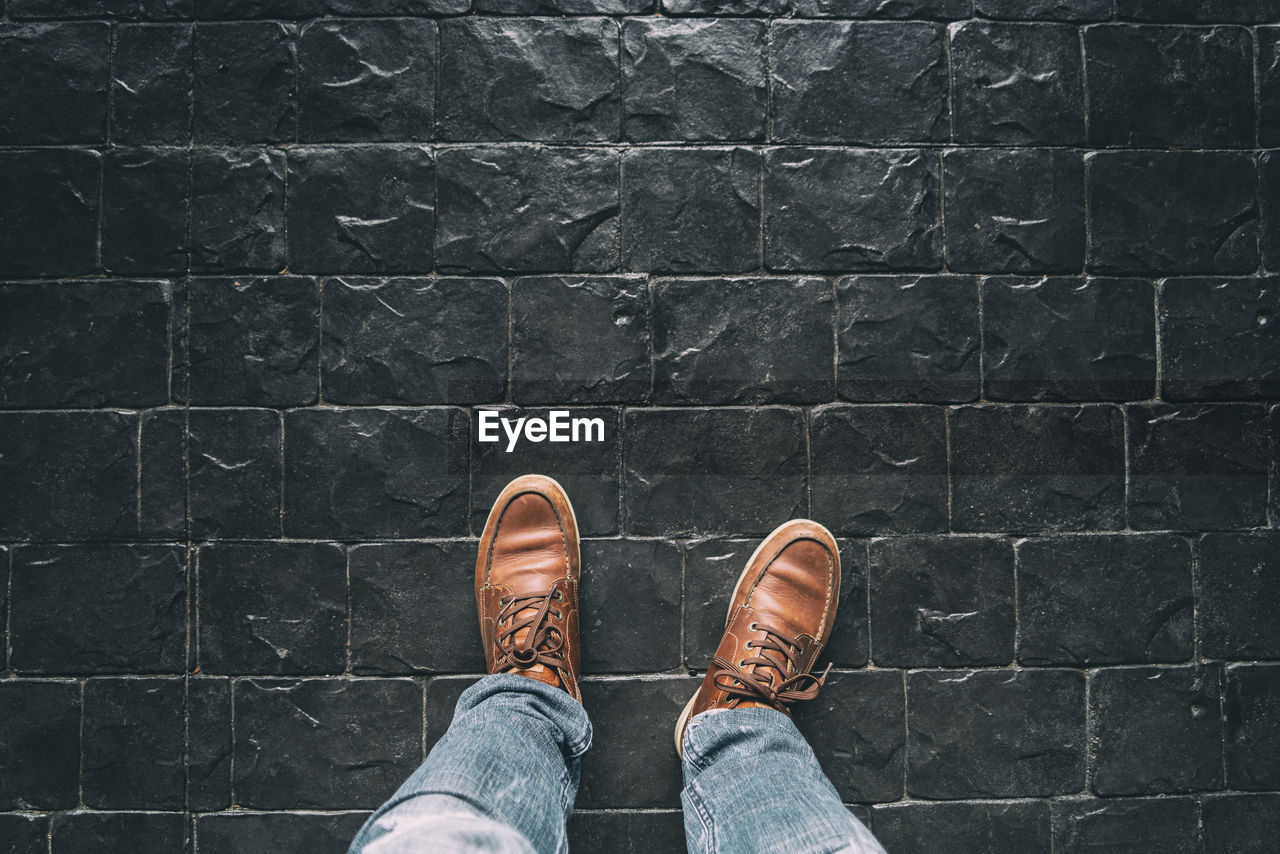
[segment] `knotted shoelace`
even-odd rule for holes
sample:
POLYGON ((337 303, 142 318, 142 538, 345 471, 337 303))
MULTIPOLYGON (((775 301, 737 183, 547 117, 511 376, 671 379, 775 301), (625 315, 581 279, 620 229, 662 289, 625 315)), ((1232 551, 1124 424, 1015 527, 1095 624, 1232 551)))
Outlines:
POLYGON ((784 704, 817 698, 831 668, 830 663, 820 677, 807 672, 796 672, 799 668, 799 650, 795 638, 774 628, 753 622, 750 628, 767 633, 763 641, 748 641, 746 647, 762 650, 757 655, 735 662, 716 655, 712 664, 721 670, 714 678, 715 685, 731 697, 764 702, 780 710, 784 704), (771 671, 776 671, 779 678, 776 684, 771 671), (749 669, 758 664, 758 670, 749 669))
POLYGON ((501 608, 497 618, 498 631, 496 641, 499 655, 495 664, 495 671, 500 672, 513 667, 525 669, 541 664, 554 669, 567 669, 568 661, 559 653, 565 643, 559 629, 547 622, 547 616, 552 615, 558 620, 563 619, 562 611, 553 609, 553 602, 563 602, 563 594, 554 587, 545 594, 517 597, 503 597, 500 601, 501 608), (517 641, 515 635, 528 628, 523 638, 517 641), (532 610, 531 614, 520 616, 521 612, 532 610))

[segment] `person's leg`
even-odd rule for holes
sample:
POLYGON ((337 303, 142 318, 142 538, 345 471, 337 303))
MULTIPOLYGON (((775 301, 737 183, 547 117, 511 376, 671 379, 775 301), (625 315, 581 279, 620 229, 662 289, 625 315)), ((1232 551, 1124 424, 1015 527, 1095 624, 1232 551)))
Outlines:
POLYGON ((565 826, 577 792, 579 760, 590 745, 591 729, 584 708, 565 691, 521 675, 499 674, 486 676, 460 696, 452 724, 420 768, 400 788, 393 797, 373 815, 350 846, 350 854, 421 854, 428 852, 565 852, 565 826))

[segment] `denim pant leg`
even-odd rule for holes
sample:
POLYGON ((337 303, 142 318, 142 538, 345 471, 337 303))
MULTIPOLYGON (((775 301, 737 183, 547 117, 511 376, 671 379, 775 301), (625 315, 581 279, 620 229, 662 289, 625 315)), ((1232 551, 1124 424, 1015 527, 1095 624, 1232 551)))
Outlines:
POLYGON ((862 823, 847 811, 833 785, 823 773, 810 747, 788 716, 767 707, 708 711, 689 720, 684 737, 684 787, 682 797, 689 854, 765 854, 827 854, 832 851, 858 854, 884 854, 884 850, 862 823))
POLYGON ((376 811, 350 845, 349 854, 413 854, 467 852, 501 852, 505 854, 549 854, 567 851, 565 829, 579 783, 579 759, 590 746, 592 731, 584 708, 564 691, 515 673, 485 676, 461 695, 450 727, 424 762, 385 805, 376 811))

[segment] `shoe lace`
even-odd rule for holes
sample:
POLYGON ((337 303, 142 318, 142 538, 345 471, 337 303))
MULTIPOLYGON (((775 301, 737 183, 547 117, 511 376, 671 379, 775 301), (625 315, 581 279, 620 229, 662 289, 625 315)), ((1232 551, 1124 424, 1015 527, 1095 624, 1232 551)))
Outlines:
POLYGON ((796 638, 770 626, 752 622, 751 629, 765 632, 765 639, 747 641, 747 648, 761 650, 755 655, 735 662, 716 655, 712 664, 720 670, 713 680, 718 688, 736 700, 744 699, 764 702, 780 711, 784 704, 817 698, 831 669, 830 663, 820 677, 808 672, 799 672, 799 649, 796 638), (775 683, 774 672, 779 676, 775 683))
POLYGON ((557 655, 564 647, 564 637, 556 626, 547 622, 548 615, 563 620, 562 612, 553 606, 553 602, 563 602, 563 595, 558 588, 552 587, 547 593, 529 596, 507 597, 500 599, 500 609, 497 619, 498 631, 496 641, 498 655, 495 665, 495 672, 512 668, 527 669, 539 664, 555 669, 565 669, 569 664, 562 655, 557 655), (527 629, 522 638, 517 641, 517 635, 527 629))

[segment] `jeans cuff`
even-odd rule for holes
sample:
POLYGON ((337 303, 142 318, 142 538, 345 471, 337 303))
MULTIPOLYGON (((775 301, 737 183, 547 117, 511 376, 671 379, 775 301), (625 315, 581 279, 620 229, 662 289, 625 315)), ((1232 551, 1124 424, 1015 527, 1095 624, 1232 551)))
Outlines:
POLYGON ((507 703, 517 702, 527 706, 529 711, 547 720, 559 733, 557 740, 567 756, 572 759, 581 757, 590 747, 592 740, 592 728, 584 707, 564 690, 513 672, 486 675, 463 692, 455 708, 455 719, 490 699, 497 699, 507 703))

